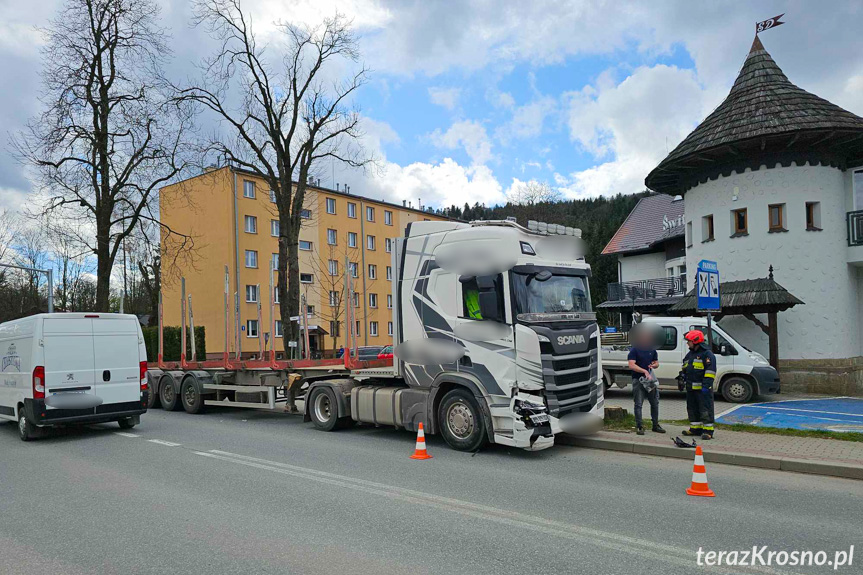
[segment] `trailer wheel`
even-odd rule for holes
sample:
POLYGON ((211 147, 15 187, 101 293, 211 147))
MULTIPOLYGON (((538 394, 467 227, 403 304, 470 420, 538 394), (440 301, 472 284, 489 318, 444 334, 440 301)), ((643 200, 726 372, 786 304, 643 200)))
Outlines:
POLYGON ((464 388, 456 388, 446 394, 441 401, 438 411, 438 425, 445 440, 454 450, 474 452, 482 448, 488 441, 484 416, 472 394, 464 388))
POLYGON ((752 383, 747 379, 740 377, 731 377, 722 382, 721 393, 723 397, 727 401, 734 403, 746 403, 754 396, 754 389, 752 383))
POLYGON ((193 377, 187 376, 183 381, 181 387, 181 395, 182 407, 187 413, 194 414, 198 414, 203 412, 205 407, 204 403, 204 399, 200 389, 193 377))
POLYGON ((181 404, 179 398, 174 390, 173 383, 169 377, 160 383, 159 397, 162 407, 167 411, 175 411, 181 409, 181 404))
POLYGON ((314 389, 310 395, 309 400, 309 412, 310 418, 316 428, 326 431, 331 431, 339 427, 338 406, 334 392, 329 387, 323 386, 314 389))

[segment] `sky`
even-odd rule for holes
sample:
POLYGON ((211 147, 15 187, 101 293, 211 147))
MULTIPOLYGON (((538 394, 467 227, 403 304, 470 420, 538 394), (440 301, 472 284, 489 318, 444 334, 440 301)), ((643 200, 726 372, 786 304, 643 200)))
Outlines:
MULTIPOLYGON (((356 171, 333 165, 318 167, 322 186, 350 185, 352 194, 435 207, 504 203, 511 189, 531 180, 549 183, 568 199, 641 192, 646 174, 725 98, 751 46, 756 22, 784 13, 784 25, 760 34, 763 44, 794 84, 863 116, 863 36, 860 32, 863 4, 859 0, 734 2, 648 1, 518 1, 242 0, 260 39, 277 54, 282 40, 273 24, 276 20, 315 23, 337 11, 352 19, 370 77, 354 101, 362 114, 363 146, 378 159, 376 170, 356 171)), ((0 77, 6 79, 0 93, 0 208, 20 209, 34 191, 24 169, 9 154, 9 138, 39 111, 41 32, 62 0, 0 0, 0 77)), ((167 72, 178 80, 188 76, 212 47, 204 30, 190 27, 191 6, 188 0, 155 0, 162 6, 162 23, 172 35, 173 55, 167 72)))

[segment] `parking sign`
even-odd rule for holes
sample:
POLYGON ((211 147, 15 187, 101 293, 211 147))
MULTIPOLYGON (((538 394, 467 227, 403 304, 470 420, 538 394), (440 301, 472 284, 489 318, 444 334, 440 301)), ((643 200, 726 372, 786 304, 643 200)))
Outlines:
POLYGON ((698 263, 696 287, 697 299, 697 309, 701 312, 717 312, 721 310, 718 266, 714 261, 703 260, 698 263))

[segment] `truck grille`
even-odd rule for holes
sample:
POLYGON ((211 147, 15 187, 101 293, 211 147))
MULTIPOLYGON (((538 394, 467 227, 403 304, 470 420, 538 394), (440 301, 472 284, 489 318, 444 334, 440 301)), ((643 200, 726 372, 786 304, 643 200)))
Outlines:
POLYGON ((598 364, 596 347, 593 342, 585 353, 559 356, 545 353, 541 354, 547 405, 551 414, 558 417, 574 412, 588 412, 596 405, 598 392, 598 364))

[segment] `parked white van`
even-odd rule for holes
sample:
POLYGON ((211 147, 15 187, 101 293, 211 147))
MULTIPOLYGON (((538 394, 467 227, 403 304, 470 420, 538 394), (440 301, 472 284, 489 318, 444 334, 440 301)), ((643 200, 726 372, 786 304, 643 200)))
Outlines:
POLYGON ((25 441, 40 436, 43 428, 61 424, 84 424, 117 421, 122 429, 128 429, 140 422, 139 416, 147 410, 147 368, 145 344, 138 320, 134 315, 103 313, 54 313, 36 315, 0 324, 0 420, 17 421, 20 438, 25 441))

